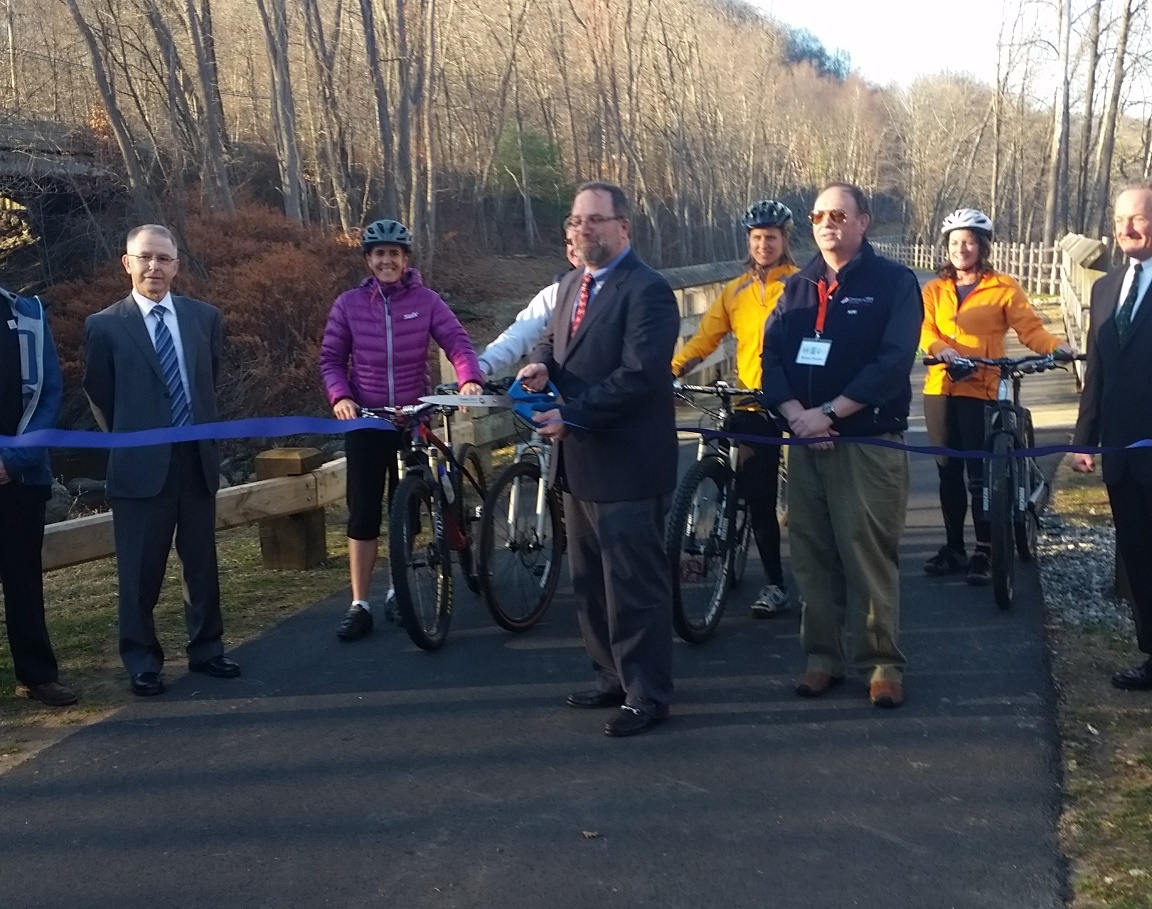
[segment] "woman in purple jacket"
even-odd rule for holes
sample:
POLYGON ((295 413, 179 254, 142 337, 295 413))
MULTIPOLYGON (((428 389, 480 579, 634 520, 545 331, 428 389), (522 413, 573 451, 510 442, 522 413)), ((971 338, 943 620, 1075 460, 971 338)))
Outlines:
MULTIPOLYGON (((481 393, 483 378, 471 340, 455 315, 438 294, 423 285, 419 272, 409 266, 412 238, 407 228, 396 220, 382 219, 370 223, 362 233, 361 246, 370 275, 358 286, 341 294, 332 305, 320 351, 320 369, 329 402, 337 419, 356 419, 361 408, 414 404, 429 391, 428 348, 429 337, 442 347, 451 361, 463 394, 481 393)), ((352 603, 337 632, 341 640, 358 640, 373 629, 369 595, 383 517, 382 499, 387 476, 389 502, 399 479, 396 458, 401 437, 396 431, 359 430, 346 433, 348 532, 352 603)))

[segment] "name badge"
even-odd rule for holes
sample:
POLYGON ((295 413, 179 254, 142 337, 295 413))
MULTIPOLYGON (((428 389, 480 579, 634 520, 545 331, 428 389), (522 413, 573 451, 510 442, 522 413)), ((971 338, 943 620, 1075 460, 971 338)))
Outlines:
POLYGON ((795 362, 800 365, 825 366, 831 347, 831 342, 820 338, 808 338, 802 340, 795 362))

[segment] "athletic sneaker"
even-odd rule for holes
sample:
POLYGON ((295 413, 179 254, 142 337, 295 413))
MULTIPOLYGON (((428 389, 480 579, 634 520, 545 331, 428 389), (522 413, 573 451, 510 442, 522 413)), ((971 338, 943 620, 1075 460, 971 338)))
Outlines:
POLYGON ((979 550, 974 552, 969 562, 966 579, 969 584, 975 586, 985 586, 991 583, 992 578, 991 573, 990 558, 988 554, 979 550))
POLYGON ((752 618, 768 618, 787 611, 789 607, 788 601, 789 595, 787 589, 781 585, 768 584, 763 587, 749 610, 752 618))
POLYGON ((928 575, 941 576, 959 573, 965 571, 969 564, 969 560, 963 550, 958 550, 944 544, 940 549, 937 554, 924 563, 923 569, 928 575))
POLYGON ((373 628, 373 620, 372 613, 358 604, 353 604, 347 612, 339 627, 337 634, 339 639, 347 641, 358 640, 371 632, 373 628))

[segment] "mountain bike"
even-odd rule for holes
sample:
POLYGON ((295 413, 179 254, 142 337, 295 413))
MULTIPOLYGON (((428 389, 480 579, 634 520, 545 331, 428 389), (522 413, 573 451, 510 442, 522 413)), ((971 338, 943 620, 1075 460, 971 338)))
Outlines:
POLYGON ((516 382, 508 390, 510 398, 518 402, 516 418, 530 428, 530 433, 516 443, 514 460, 498 474, 489 488, 482 512, 479 530, 479 575, 483 599, 494 620, 507 631, 524 632, 540 621, 550 605, 558 586, 565 543, 562 500, 559 492, 547 482, 551 446, 539 436, 530 418, 532 412, 557 406, 555 392, 536 394, 527 392, 516 382))
MULTIPOLYGON (((1050 354, 1008 358, 959 357, 952 367, 973 372, 981 367, 999 370, 998 396, 985 407, 985 451, 989 453, 984 462, 983 507, 990 525, 990 556, 993 592, 997 607, 1007 611, 1013 604, 1015 588, 1015 561, 1029 562, 1035 557, 1040 518, 1047 504, 1050 488, 1035 457, 1018 453, 1036 447, 1031 412, 1020 404, 1021 382, 1024 376, 1065 367, 1061 364, 1084 358, 1050 354)), ((924 358, 925 366, 943 363, 936 357, 924 358)))
MULTIPOLYGON (((422 403, 414 405, 361 409, 363 415, 390 419, 401 433, 402 440, 398 458, 401 479, 393 497, 389 518, 389 559, 397 613, 412 642, 424 650, 437 650, 445 641, 451 620, 453 601, 453 552, 459 563, 466 585, 474 592, 481 592, 474 526, 480 519, 486 494, 485 478, 479 451, 469 443, 452 448, 450 415, 460 407, 442 404, 422 403), (441 417, 442 437, 433 432, 429 424, 435 414, 441 417)), ((438 387, 437 392, 454 393, 455 385, 438 387)))
MULTIPOLYGON (((675 630, 686 641, 698 644, 708 639, 714 632, 722 616, 728 593, 743 581, 751 536, 748 505, 735 489, 740 446, 723 436, 710 437, 706 432, 699 441, 696 460, 679 483, 673 499, 666 535, 666 547, 673 574, 673 619, 675 630)), ((724 433, 738 404, 755 393, 721 381, 705 386, 674 383, 677 396, 707 415, 715 432, 724 433), (718 402, 714 408, 700 406, 693 397, 696 393, 715 396, 718 402)))

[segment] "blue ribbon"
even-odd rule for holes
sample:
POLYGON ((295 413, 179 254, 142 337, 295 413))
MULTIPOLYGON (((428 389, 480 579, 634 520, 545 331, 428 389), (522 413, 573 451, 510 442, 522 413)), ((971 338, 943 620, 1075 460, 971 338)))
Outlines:
POLYGON ((0 447, 17 448, 41 447, 102 449, 127 448, 192 441, 244 438, 267 438, 306 434, 331 435, 362 429, 396 430, 394 423, 378 418, 357 418, 352 420, 291 416, 281 417, 255 418, 126 432, 81 431, 52 429, 38 430, 15 436, 0 436, 0 447))

